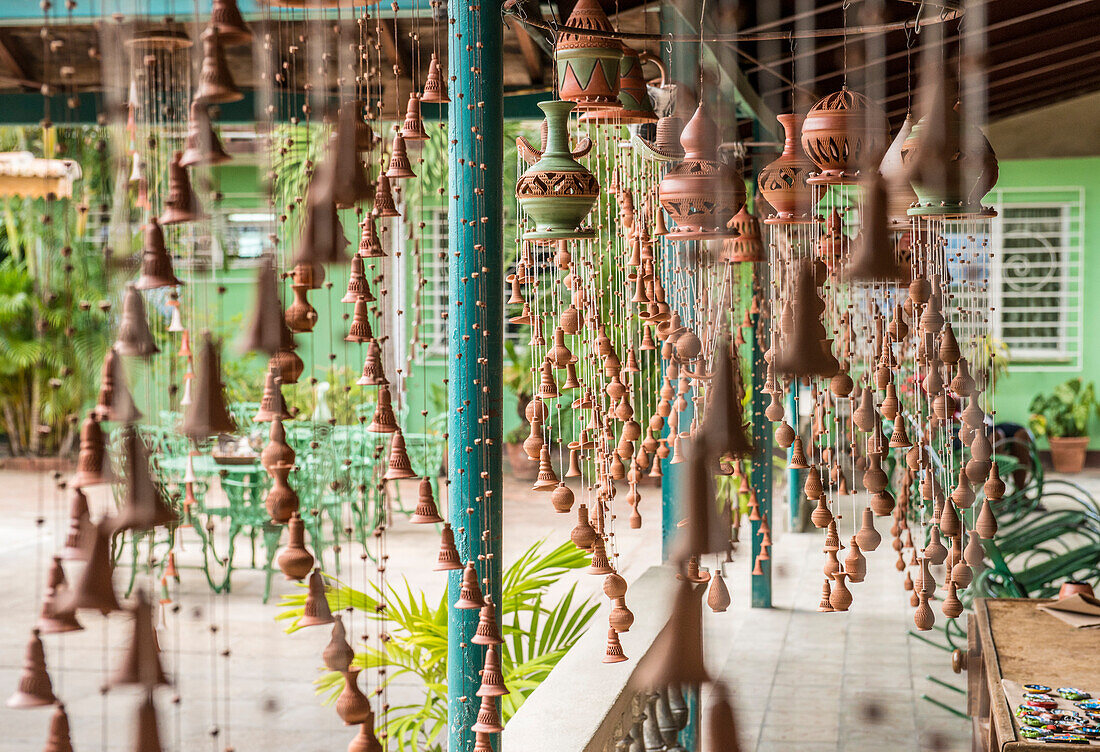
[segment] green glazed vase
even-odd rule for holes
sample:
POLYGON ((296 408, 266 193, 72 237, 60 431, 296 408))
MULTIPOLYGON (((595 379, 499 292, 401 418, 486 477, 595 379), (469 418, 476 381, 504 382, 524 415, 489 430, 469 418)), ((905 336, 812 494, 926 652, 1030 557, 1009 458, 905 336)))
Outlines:
POLYGON ((596 177, 575 159, 569 147, 568 120, 575 103, 556 100, 538 103, 546 115, 547 131, 546 146, 539 159, 520 176, 516 188, 517 199, 525 214, 535 222, 535 228, 524 232, 524 240, 555 240, 592 237, 591 231, 579 227, 591 210, 597 199, 600 187, 596 177))
POLYGON ((903 145, 901 153, 902 164, 910 173, 911 185, 918 199, 907 212, 909 216, 959 217, 970 216, 991 216, 993 211, 981 205, 981 200, 996 184, 999 172, 997 159, 989 142, 977 128, 963 121, 954 108, 947 111, 947 130, 960 144, 953 158, 943 160, 945 176, 941 187, 926 185, 913 174, 914 162, 921 158, 922 134, 928 126, 924 117, 914 125, 903 145))

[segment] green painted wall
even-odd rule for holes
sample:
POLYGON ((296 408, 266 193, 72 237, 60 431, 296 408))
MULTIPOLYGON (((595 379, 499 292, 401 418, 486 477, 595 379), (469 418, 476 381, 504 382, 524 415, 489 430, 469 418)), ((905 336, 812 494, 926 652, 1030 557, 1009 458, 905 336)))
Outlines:
MULTIPOLYGON (((1028 194, 1027 188, 1082 188, 1084 192, 1082 211, 1083 258, 1081 283, 1083 292, 1083 340, 1081 348, 1081 369, 1077 371, 1041 371, 1041 363, 1018 364, 1009 368, 1009 376, 997 384, 996 397, 997 419, 1027 424, 1029 403, 1035 394, 1046 391, 1071 378, 1080 377, 1086 381, 1097 380, 1100 373, 1100 351, 1094 339, 1100 331, 1100 297, 1094 293, 1100 288, 1100 171, 1100 157, 1057 159, 1011 160, 1001 162, 997 189, 1013 189, 1012 199, 1042 201, 1051 194, 1038 191, 1028 194)), ((1100 422, 1094 414, 1090 423, 1090 448, 1100 448, 1100 422)))

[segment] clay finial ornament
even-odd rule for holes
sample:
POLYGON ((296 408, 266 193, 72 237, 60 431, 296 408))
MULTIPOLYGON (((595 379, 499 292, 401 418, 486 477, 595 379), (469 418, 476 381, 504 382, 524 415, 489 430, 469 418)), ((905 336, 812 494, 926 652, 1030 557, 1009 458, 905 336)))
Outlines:
POLYGON ((347 641, 345 630, 341 615, 335 615, 330 641, 321 654, 326 667, 333 671, 347 672, 354 658, 354 651, 347 641))
POLYGON ((15 693, 7 701, 7 707, 14 709, 23 709, 53 705, 57 700, 52 690, 52 684, 46 666, 44 648, 37 629, 34 629, 27 645, 23 666, 15 693))
POLYGON ((461 562, 459 554, 456 547, 454 533, 449 523, 444 523, 443 529, 441 535, 441 543, 436 565, 432 568, 436 571, 443 571, 460 569, 464 568, 461 562))
POLYGON ((314 557, 304 546, 304 524, 298 513, 294 511, 288 523, 289 539, 288 546, 279 554, 277 562, 286 579, 302 581, 309 574, 314 564, 314 557))
POLYGON ((478 578, 478 574, 473 561, 467 561, 462 577, 459 597, 454 604, 454 608, 463 609, 481 609, 485 604, 478 578))
POLYGON ((311 626, 329 624, 335 622, 328 603, 325 583, 319 568, 315 568, 310 576, 308 593, 304 608, 303 616, 297 622, 298 626, 311 626))
POLYGON ((731 602, 730 595, 719 568, 714 573, 709 585, 707 600, 708 605, 714 613, 721 613, 726 611, 731 602))

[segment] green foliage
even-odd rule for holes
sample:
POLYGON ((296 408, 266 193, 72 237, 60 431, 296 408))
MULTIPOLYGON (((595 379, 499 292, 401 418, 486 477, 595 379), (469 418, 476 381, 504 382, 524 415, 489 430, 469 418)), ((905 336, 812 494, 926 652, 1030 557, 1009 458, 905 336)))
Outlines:
MULTIPOLYGON (((533 545, 505 570, 502 583, 502 634, 506 642, 499 647, 504 678, 511 694, 501 697, 500 711, 505 722, 514 715, 529 693, 543 681, 556 664, 584 632, 599 606, 577 596, 575 583, 556 603, 545 604, 547 590, 567 572, 587 566, 586 554, 567 542, 543 554, 544 540, 533 545)), ((388 585, 385 600, 386 628, 390 638, 382 652, 370 645, 360 645, 353 664, 366 670, 386 665, 386 684, 402 677, 416 676, 423 684, 423 703, 390 707, 385 727, 390 739, 403 752, 440 752, 445 747, 447 671, 446 663, 448 608, 446 591, 433 605, 423 593, 415 593, 406 581, 401 589, 388 585)), ((326 593, 331 608, 358 610, 371 620, 382 620, 378 607, 384 598, 375 585, 369 595, 340 583, 326 593)), ((304 608, 305 594, 283 596, 283 609, 276 619, 293 621, 286 632, 295 632, 304 608)), ((318 694, 326 695, 326 702, 334 701, 344 681, 338 672, 325 671, 316 681, 318 694)))
POLYGON ((51 453, 72 448, 79 422, 69 420, 95 398, 99 371, 107 343, 107 316, 97 305, 107 294, 107 273, 102 252, 85 238, 86 213, 77 210, 77 204, 94 205, 105 203, 108 192, 102 134, 98 128, 0 128, 0 148, 27 150, 37 155, 62 156, 79 162, 84 176, 74 187, 74 199, 43 200, 9 196, 0 203, 0 419, 13 453, 51 453))
POLYGON ((1030 406, 1030 428, 1037 436, 1058 437, 1081 437, 1087 435, 1087 427, 1090 415, 1098 407, 1093 382, 1083 385, 1081 378, 1075 378, 1055 387, 1050 395, 1035 395, 1030 406))

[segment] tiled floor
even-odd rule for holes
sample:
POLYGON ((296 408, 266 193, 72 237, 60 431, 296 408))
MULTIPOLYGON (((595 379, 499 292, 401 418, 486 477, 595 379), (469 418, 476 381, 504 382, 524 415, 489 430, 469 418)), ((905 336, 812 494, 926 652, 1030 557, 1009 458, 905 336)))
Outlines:
MULTIPOLYGON (((964 681, 950 672, 950 655, 910 637, 911 611, 887 540, 870 557, 867 581, 851 587, 855 600, 848 614, 819 614, 821 579, 820 533, 787 534, 774 530, 774 610, 752 610, 747 606, 749 557, 742 552, 726 574, 734 602, 728 614, 707 615, 708 659, 733 689, 744 752, 881 752, 968 751, 969 724, 920 698, 924 693, 960 708, 964 698, 925 679, 930 674, 961 687, 964 681)), ((311 685, 327 635, 310 629, 288 636, 274 620, 278 595, 295 589, 277 577, 272 603, 261 605, 262 577, 257 572, 240 571, 230 597, 211 598, 198 571, 184 569, 180 613, 167 615, 160 641, 177 686, 159 696, 166 750, 219 750, 228 742, 240 751, 277 749, 298 752, 342 750, 351 736, 330 707, 320 706, 311 685), (215 636, 233 647, 230 658, 210 661, 210 617, 224 629, 215 636), (208 731, 216 721, 231 734, 215 744, 208 731)), ((0 471, 0 608, 0 696, 15 685, 27 636, 37 614, 40 571, 64 525, 65 503, 51 492, 45 476, 0 471), (39 513, 49 520, 40 536, 33 522, 39 513)), ((45 637, 47 656, 57 692, 67 702, 78 752, 130 749, 134 696, 120 689, 100 698, 104 644, 113 664, 128 632, 117 615, 108 620, 82 614, 85 632, 45 637)), ((505 493, 505 560, 510 561, 536 539, 564 540, 574 523, 572 515, 554 515, 545 499, 510 480, 505 493)), ((437 531, 398 523, 389 537, 391 576, 407 576, 410 585, 438 599, 443 580, 431 570, 438 543, 437 531)), ((651 490, 642 506, 647 525, 637 532, 619 524, 617 542, 628 581, 654 563, 659 557, 657 499, 651 490)), ((0 748, 5 752, 40 752, 50 712, 0 710, 0 748)), ((580 576, 581 589, 597 593, 602 578, 580 576)), ((416 691, 407 683, 396 686, 391 703, 416 691)), ((1100 488, 1100 474, 1076 477, 1090 488, 1100 488)), ((404 490, 406 500, 415 499, 415 488, 404 490)), ((772 519, 784 518, 778 507, 772 519)))

